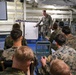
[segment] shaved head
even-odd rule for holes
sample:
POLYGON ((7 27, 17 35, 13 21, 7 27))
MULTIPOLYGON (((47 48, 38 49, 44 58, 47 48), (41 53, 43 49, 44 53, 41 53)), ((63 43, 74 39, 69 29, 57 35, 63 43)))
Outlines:
POLYGON ((50 64, 50 71, 52 75, 70 75, 70 69, 67 64, 63 61, 58 59, 53 60, 50 64))

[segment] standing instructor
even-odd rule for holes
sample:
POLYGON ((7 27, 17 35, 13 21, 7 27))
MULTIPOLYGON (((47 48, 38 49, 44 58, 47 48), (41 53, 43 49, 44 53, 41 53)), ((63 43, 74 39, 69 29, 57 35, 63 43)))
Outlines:
POLYGON ((41 20, 37 23, 36 27, 40 26, 41 21, 42 23, 42 25, 43 29, 41 33, 44 39, 45 37, 46 36, 50 36, 49 33, 51 33, 50 29, 52 26, 52 19, 50 15, 46 13, 46 10, 43 10, 43 16, 41 20))

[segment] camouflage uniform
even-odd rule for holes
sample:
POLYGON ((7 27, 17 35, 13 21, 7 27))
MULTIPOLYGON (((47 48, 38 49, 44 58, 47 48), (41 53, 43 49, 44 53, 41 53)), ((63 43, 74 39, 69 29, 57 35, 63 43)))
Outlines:
POLYGON ((43 29, 42 34, 43 32, 43 36, 49 35, 51 32, 49 28, 51 25, 52 27, 52 20, 51 16, 47 14, 46 18, 44 15, 42 18, 38 23, 36 26, 39 26, 41 22, 43 22, 43 26, 42 24, 43 29))
POLYGON ((70 66, 71 71, 73 75, 76 75, 76 51, 72 48, 71 48, 68 46, 63 46, 57 50, 52 56, 52 60, 57 58, 63 60, 64 60, 64 62, 70 66))
POLYGON ((6 50, 3 51, 2 57, 6 59, 4 60, 12 60, 12 57, 14 53, 17 48, 18 47, 14 47, 10 48, 6 50))
POLYGON ((50 69, 48 65, 44 66, 46 67, 42 67, 38 69, 38 75, 50 75, 50 69))
POLYGON ((18 69, 14 68, 8 68, 4 71, 0 72, 0 75, 26 75, 24 72, 18 69))
POLYGON ((65 38, 67 38, 66 43, 66 45, 71 47, 75 49, 76 51, 76 37, 71 34, 70 34, 65 38))
MULTIPOLYGON (((72 75, 76 75, 76 51, 72 48, 71 48, 68 46, 63 46, 55 52, 52 56, 53 57, 49 59, 53 60, 57 58, 63 60, 64 60, 65 63, 69 65, 72 73, 72 75)), ((39 75, 48 75, 49 74, 50 75, 50 71, 48 70, 50 70, 50 66, 46 66, 46 67, 41 68, 43 67, 39 68, 38 73, 39 71, 39 75)))
MULTIPOLYGON (((10 48, 6 50, 5 49, 2 55, 2 59, 6 60, 4 62, 6 63, 5 68, 10 67, 11 67, 12 63, 12 57, 15 51, 18 47, 14 47, 10 48)), ((32 74, 32 72, 37 65, 38 65, 38 61, 35 54, 34 53, 34 58, 35 59, 31 60, 35 62, 31 63, 30 67, 32 68, 30 68, 31 72, 32 74)), ((21 75, 25 75, 23 74, 21 74, 21 75)), ((20 75, 20 74, 19 74, 19 75, 20 75)))
POLYGON ((56 36, 57 35, 61 33, 62 31, 59 29, 58 29, 54 31, 51 35, 49 39, 50 42, 52 43, 56 36))
POLYGON ((58 29, 54 31, 51 35, 49 39, 49 40, 51 43, 51 48, 55 50, 59 49, 58 48, 56 44, 54 43, 53 42, 56 36, 57 35, 61 33, 62 31, 59 29, 58 29))
POLYGON ((42 67, 38 68, 38 74, 36 75, 50 75, 50 69, 49 65, 50 67, 49 63, 51 60, 51 55, 47 56, 49 57, 45 57, 47 58, 46 62, 48 63, 44 66, 40 66, 42 67))
MULTIPOLYGON (((4 49, 7 49, 12 47, 13 45, 13 41, 10 36, 7 36, 5 40, 4 47, 4 49)), ((22 45, 25 45, 26 47, 27 43, 27 42, 25 38, 23 37, 22 41, 22 45)))

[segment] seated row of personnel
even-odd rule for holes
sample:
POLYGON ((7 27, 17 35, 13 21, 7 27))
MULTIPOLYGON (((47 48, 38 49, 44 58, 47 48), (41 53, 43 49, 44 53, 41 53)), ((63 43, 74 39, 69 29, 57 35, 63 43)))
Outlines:
MULTIPOLYGON (((58 50, 54 52, 50 58, 50 62, 53 60, 57 59, 61 59, 62 60, 67 64, 68 64, 71 70, 72 75, 76 75, 76 50, 71 47, 67 46, 66 45, 66 36, 63 35, 65 34, 59 34, 55 37, 55 41, 58 48, 58 50)), ((41 68, 38 69, 39 73, 39 75, 50 75, 50 70, 49 63, 46 58, 47 57, 42 57, 41 60, 41 64, 42 64, 41 68), (47 63, 48 63, 48 64, 47 65, 47 63)), ((59 74, 62 75, 67 75, 65 74, 59 74)))
MULTIPOLYGON (((11 67, 12 66, 12 57, 17 49, 20 48, 22 46, 22 40, 23 40, 22 31, 20 29, 14 29, 11 31, 10 36, 13 42, 13 44, 11 48, 6 49, 3 51, 1 59, 4 61, 5 64, 7 62, 7 64, 6 65, 4 64, 5 65, 5 67, 8 67, 8 66, 11 67)), ((34 55, 34 58, 31 57, 31 55, 29 51, 27 51, 28 50, 28 48, 30 49, 29 47, 26 46, 26 48, 25 48, 25 53, 27 53, 26 55, 23 55, 21 60, 23 60, 23 59, 27 61, 28 60, 28 57, 26 57, 27 56, 27 54, 29 54, 28 56, 29 56, 29 58, 32 58, 31 60, 29 59, 29 61, 32 61, 32 63, 31 64, 35 65, 33 67, 36 65, 35 63, 37 62, 35 61, 36 59, 34 52, 32 51, 34 55), (25 56, 23 57, 23 56, 25 56), (29 53, 28 53, 29 52, 29 53), (35 62, 34 62, 35 61, 35 62)), ((20 50, 20 53, 24 53, 24 51, 21 52, 20 50)), ((18 57, 18 59, 21 59, 18 57)), ((30 71, 31 71, 31 68, 30 68, 30 71)), ((32 71, 32 74, 33 74, 33 71, 32 71)), ((25 69, 24 67, 23 68, 25 69)), ((31 67, 31 65, 30 66, 31 67)), ((22 49, 22 48, 21 48, 22 49)))
MULTIPOLYGON (((10 75, 12 73, 14 75, 22 75, 20 74, 24 75, 25 75, 25 74, 27 71, 31 62, 34 58, 34 54, 33 52, 31 56, 30 53, 31 55, 31 52, 27 52, 31 49, 25 46, 26 47, 22 47, 21 42, 22 39, 21 34, 22 33, 20 29, 15 29, 17 30, 13 30, 12 29, 11 34, 14 34, 12 35, 11 36, 14 42, 13 45, 13 47, 8 49, 4 51, 2 56, 5 57, 6 60, 12 60, 12 56, 13 58, 13 62, 12 69, 8 69, 1 73, 3 74, 1 75, 5 74, 3 75, 7 75, 7 74, 10 75), (27 64, 25 64, 26 61, 27 64), (20 55, 23 54, 25 55, 20 55), (18 54, 17 52, 18 50, 18 54), (14 58, 13 56, 14 54, 14 58), (9 71, 9 74, 8 73, 9 71)), ((64 62, 65 62, 69 65, 71 69, 72 75, 76 75, 76 51, 74 49, 64 45, 65 43, 66 37, 64 35, 60 34, 59 33, 56 37, 55 41, 57 42, 57 47, 58 45, 59 50, 52 55, 52 58, 49 58, 53 60, 54 59, 58 59, 56 58, 64 60, 64 62)), ((49 75, 53 74, 51 75, 55 75, 58 74, 54 72, 56 72, 58 71, 57 70, 53 72, 52 70, 53 66, 52 65, 49 67, 46 63, 46 61, 47 63, 46 58, 42 57, 41 59, 42 67, 41 69, 38 69, 38 74, 41 75, 49 75), (51 67, 51 69, 49 68, 51 67), (51 72, 51 74, 49 73, 51 72)), ((60 72, 62 73, 59 75, 71 75, 69 70, 68 72, 70 73, 66 73, 66 74, 61 69, 57 72, 61 71, 60 72)), ((66 68, 65 67, 64 68, 67 72, 66 68)), ((56 65, 55 68, 53 69, 56 69, 56 65)), ((60 67, 59 65, 58 69, 60 67)), ((57 62, 58 64, 58 61, 57 62)))
MULTIPOLYGON (((5 39, 4 46, 4 50, 12 47, 13 45, 13 41, 10 35, 8 35, 5 39)), ((16 24, 13 24, 12 30, 15 29, 20 29, 20 25, 18 23, 14 23, 16 24)), ((27 42, 25 38, 23 36, 22 39, 22 45, 25 46, 27 45, 27 42)))
MULTIPOLYGON (((57 46, 58 46, 58 50, 57 54, 53 54, 56 55, 56 58, 64 60, 70 67, 73 75, 75 75, 76 73, 75 69, 76 71, 76 63, 75 65, 76 60, 75 59, 76 55, 76 51, 73 49, 64 45, 66 40, 66 37, 62 34, 58 34, 55 39, 57 46), (58 56, 58 57, 57 58, 57 56, 58 56)), ((13 29, 11 32, 10 36, 12 37, 13 41, 13 46, 11 48, 4 51, 2 56, 5 57, 6 60, 12 60, 12 55, 13 55, 15 50, 19 47, 22 46, 22 37, 23 39, 22 35, 22 31, 19 29, 13 29)), ((47 72, 48 74, 50 73, 46 71, 47 67, 46 66, 45 71, 43 71, 44 69, 39 71, 39 75, 41 72, 42 75, 46 75, 47 72), (45 74, 45 72, 46 72, 46 73, 45 74)), ((41 61, 42 63, 43 68, 46 64, 46 59, 42 57, 41 61), (43 67, 43 65, 44 65, 44 66, 43 67)), ((55 51, 55 53, 56 53, 56 52, 55 51)), ((52 57, 53 59, 53 56, 52 57)), ((54 57, 55 57, 55 56, 54 55, 54 57)), ((51 58, 50 57, 50 59, 51 59, 51 58)), ((49 70, 49 69, 48 68, 48 70, 49 70)))
MULTIPOLYGON (((9 67, 4 71, 0 72, 0 75, 31 75, 29 71, 29 66, 30 68, 31 61, 34 57, 34 55, 32 49, 26 46, 22 46, 20 47, 15 50, 15 52, 12 57, 13 63, 12 62, 12 67, 9 68, 9 67)), ((52 61, 51 60, 50 67, 50 75, 72 75, 69 67, 64 61, 57 59, 52 61)), ((34 75, 34 74, 33 73, 33 75, 34 75)))
POLYGON ((52 48, 56 51, 58 49, 56 45, 55 44, 55 36, 59 34, 64 34, 65 37, 66 35, 66 45, 67 45, 75 49, 76 51, 76 36, 75 36, 71 34, 71 30, 69 26, 65 26, 61 27, 56 23, 54 23, 53 26, 52 30, 53 28, 54 32, 51 32, 53 33, 49 36, 51 37, 46 37, 51 43, 51 48, 52 48))
MULTIPOLYGON (((56 22, 55 24, 54 22, 52 30, 53 28, 54 32, 49 36, 51 37, 48 37, 48 40, 52 43, 51 48, 54 48, 52 49, 57 50, 57 46, 53 43, 53 41, 56 35, 60 33, 64 33, 65 37, 66 35, 67 40, 66 45, 68 45, 76 50, 76 45, 75 47, 76 43, 76 39, 75 41, 76 37, 74 37, 71 33, 71 29, 67 26, 62 26, 64 27, 59 26, 56 22)), ((12 47, 13 43, 13 41, 10 36, 10 35, 6 37, 4 45, 4 50, 12 47)), ((16 23, 14 24, 13 25, 12 29, 20 29, 20 25, 16 23)), ((25 38, 23 37, 22 41, 22 45, 25 46, 27 45, 27 42, 25 38)))

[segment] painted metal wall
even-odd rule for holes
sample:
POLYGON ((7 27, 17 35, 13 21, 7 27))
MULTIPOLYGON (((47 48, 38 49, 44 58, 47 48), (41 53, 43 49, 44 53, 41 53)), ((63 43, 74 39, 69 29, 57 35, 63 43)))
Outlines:
MULTIPOLYGON (((5 35, 7 30, 7 35, 9 30, 10 31, 12 27, 12 25, 17 21, 15 20, 21 19, 22 20, 35 21, 39 21, 41 19, 42 15, 42 10, 45 9, 47 10, 47 13, 51 15, 54 22, 56 19, 62 20, 67 19, 65 20, 70 20, 71 21, 73 17, 73 13, 71 9, 71 8, 64 6, 59 7, 61 6, 55 6, 49 5, 51 6, 47 5, 44 5, 40 4, 36 6, 33 6, 33 5, 26 2, 26 5, 23 5, 25 4, 19 1, 21 0, 14 0, 14 2, 7 2, 7 12, 8 20, 0 21, 0 34, 3 34, 2 31, 5 31, 4 33, 5 35)), ((22 31, 23 29, 23 24, 24 24, 22 21, 21 26, 22 31)), ((75 12, 74 15, 75 15, 74 18, 76 18, 75 16, 76 16, 75 12)))

